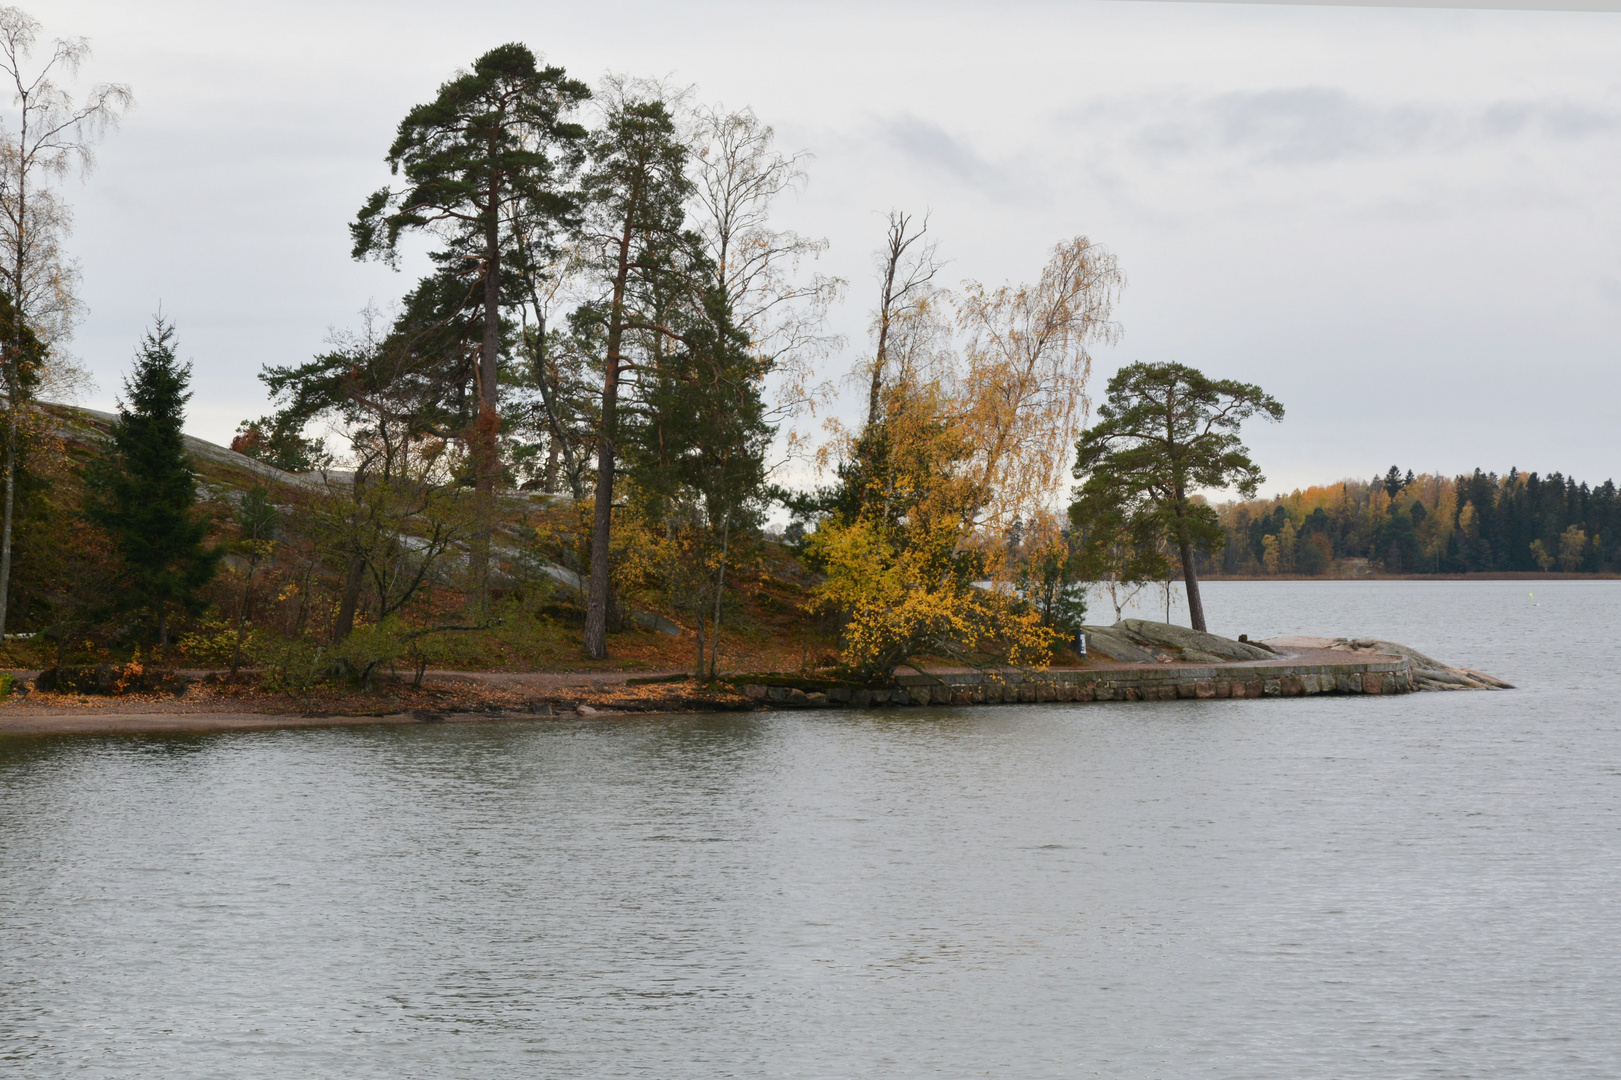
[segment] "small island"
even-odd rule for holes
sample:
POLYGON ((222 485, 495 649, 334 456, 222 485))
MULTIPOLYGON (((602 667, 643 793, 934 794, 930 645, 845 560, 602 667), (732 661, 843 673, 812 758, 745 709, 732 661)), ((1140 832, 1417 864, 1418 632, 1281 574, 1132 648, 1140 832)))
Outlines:
MULTIPOLYGON (((63 253, 67 217, 41 218, 41 237, 0 236, 4 488, 0 543, 0 725, 49 715, 149 717, 386 717, 1061 701, 1132 701, 1500 688, 1501 682, 1378 639, 1229 640, 1209 633, 1199 581, 1227 547, 1255 541, 1273 569, 1309 567, 1328 537, 1327 513, 1245 538, 1211 498, 1255 499, 1265 477, 1240 437, 1245 423, 1282 421, 1285 407, 1259 386, 1174 362, 1127 362, 1095 393, 1092 349, 1121 340, 1116 310, 1126 278, 1116 252, 1084 234, 1055 236, 1021 282, 945 281, 948 260, 927 215, 891 209, 879 231, 866 299, 872 338, 848 351, 826 324, 846 285, 810 269, 828 243, 776 225, 776 200, 802 183, 807 154, 777 148, 774 131, 751 110, 701 106, 658 83, 611 79, 595 90, 517 42, 486 51, 375 140, 379 181, 346 225, 353 259, 434 268, 350 328, 258 372, 271 411, 241 422, 229 449, 184 434, 194 370, 175 322, 158 314, 137 341, 114 413, 48 401, 82 379, 66 346, 71 325, 18 282, 75 279, 63 253), (1183 581, 1191 629, 1126 618, 1106 627, 1087 622, 1087 590, 1183 581)), ((128 88, 103 88, 49 146, 25 124, 8 135, 0 203, 18 221, 43 153, 82 158, 123 112, 128 88)), ((1538 565, 1605 566, 1606 500, 1591 518, 1537 541, 1538 565)), ((1397 533, 1427 513, 1392 469, 1384 502, 1397 533)))

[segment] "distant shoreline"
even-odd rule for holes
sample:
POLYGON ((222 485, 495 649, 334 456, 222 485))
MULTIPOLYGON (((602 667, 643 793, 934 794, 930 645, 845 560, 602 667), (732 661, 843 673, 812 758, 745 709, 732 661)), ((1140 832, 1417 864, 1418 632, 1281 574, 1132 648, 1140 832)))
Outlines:
POLYGON ((1200 582, 1281 581, 1505 581, 1556 581, 1567 580, 1590 581, 1621 581, 1621 574, 1607 573, 1516 572, 1507 571, 1457 574, 1401 574, 1369 573, 1350 575, 1199 575, 1200 582))

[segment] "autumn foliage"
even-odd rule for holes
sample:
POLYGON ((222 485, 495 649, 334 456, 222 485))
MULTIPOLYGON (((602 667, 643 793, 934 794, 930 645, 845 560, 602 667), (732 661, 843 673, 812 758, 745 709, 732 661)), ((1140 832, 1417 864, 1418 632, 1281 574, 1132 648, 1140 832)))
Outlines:
POLYGON ((895 264, 909 251, 903 218, 895 218, 883 283, 909 282, 906 304, 883 295, 876 322, 882 345, 866 372, 874 389, 868 423, 857 433, 836 429, 823 455, 840 479, 824 496, 809 550, 827 577, 815 590, 816 602, 845 616, 845 663, 869 675, 887 675, 896 666, 925 656, 1042 666, 1065 631, 1031 595, 1032 565, 1061 567, 1069 563, 1067 540, 1051 509, 1063 491, 1071 446, 1086 418, 1091 343, 1112 339, 1118 330, 1108 317, 1123 280, 1112 255, 1082 237, 1056 246, 1037 283, 989 290, 969 282, 961 297, 914 286, 924 275, 915 264, 898 272, 895 264))

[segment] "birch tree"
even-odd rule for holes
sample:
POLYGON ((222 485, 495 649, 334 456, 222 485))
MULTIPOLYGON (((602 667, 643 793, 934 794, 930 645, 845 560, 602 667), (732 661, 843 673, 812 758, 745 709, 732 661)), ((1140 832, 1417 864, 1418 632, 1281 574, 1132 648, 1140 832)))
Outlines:
POLYGON ((1037 282, 988 290, 975 282, 966 283, 959 305, 959 324, 967 334, 960 387, 961 417, 977 450, 968 468, 985 498, 980 524, 998 533, 1015 521, 1045 521, 1064 490, 1070 450, 1086 421, 1092 345, 1114 343, 1121 333, 1111 314, 1125 280, 1112 253, 1082 236, 1056 245, 1037 282))
POLYGON ((748 336, 748 349, 777 380, 778 412, 791 413, 810 403, 819 391, 814 385, 814 362, 840 339, 824 333, 827 311, 843 294, 844 280, 818 273, 802 279, 803 264, 816 261, 828 247, 828 241, 772 227, 771 212, 779 197, 797 191, 806 181, 807 152, 784 154, 774 148, 775 131, 747 109, 732 113, 713 106, 697 112, 694 123, 695 195, 691 221, 713 268, 715 283, 730 313, 731 322, 748 336))
POLYGON ((880 295, 871 320, 875 341, 869 374, 867 422, 857 438, 840 440, 839 484, 823 497, 827 513, 810 546, 827 567, 827 580, 815 589, 822 601, 847 615, 846 661, 875 674, 919 654, 1038 661, 1058 628, 1071 629, 1080 608, 1075 558, 1056 516, 1070 449, 1087 416, 1091 345, 1115 340, 1119 332, 1111 314, 1124 281, 1113 254, 1081 237, 1057 245, 1035 283, 989 289, 970 281, 956 298, 933 285, 942 263, 922 221, 893 212, 877 262, 880 295))
POLYGON ((78 277, 62 246, 71 226, 71 212, 54 185, 76 170, 83 177, 94 166, 93 146, 108 129, 115 127, 134 100, 127 85, 96 84, 79 103, 59 80, 75 76, 91 51, 84 38, 56 39, 44 64, 30 68, 41 25, 18 7, 0 7, 0 68, 12 96, 12 110, 0 130, 0 285, 9 295, 15 314, 8 340, 0 344, 0 379, 7 400, 3 511, 0 515, 0 641, 5 631, 10 580, 18 444, 31 390, 40 383, 72 378, 73 372, 63 349, 83 308, 74 291, 78 277), (42 349, 32 350, 24 335, 33 334, 42 349), (29 373, 31 355, 43 362, 29 373))

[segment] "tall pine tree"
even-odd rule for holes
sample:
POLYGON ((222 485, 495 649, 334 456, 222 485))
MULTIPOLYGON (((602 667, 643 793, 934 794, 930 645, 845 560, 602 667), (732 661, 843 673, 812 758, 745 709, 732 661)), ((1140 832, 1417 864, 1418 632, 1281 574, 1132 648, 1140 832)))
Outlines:
MULTIPOLYGON (((569 182, 581 161, 586 130, 570 117, 590 95, 589 88, 556 66, 540 66, 535 54, 523 44, 511 43, 492 49, 440 88, 436 100, 413 108, 401 122, 387 158, 391 171, 405 175, 402 190, 380 189, 370 197, 350 226, 356 259, 376 256, 395 263, 401 233, 426 231, 448 241, 434 259, 463 279, 476 272, 477 282, 462 280, 463 297, 451 310, 460 314, 475 306, 481 310, 482 337, 472 381, 477 393, 476 419, 466 434, 478 489, 488 509, 499 473, 499 383, 503 341, 501 311, 527 293, 526 276, 540 271, 532 262, 556 254, 561 237, 572 230, 580 213, 579 197, 569 182), (515 234, 526 236, 525 253, 516 250, 515 234)), ((487 603, 491 521, 475 537, 470 556, 482 607, 487 603)))
POLYGON ((602 334, 603 384, 597 443, 597 471, 584 637, 585 652, 594 659, 606 659, 610 577, 611 527, 617 450, 619 398, 624 377, 656 363, 657 352, 668 344, 655 304, 666 293, 665 280, 678 272, 671 262, 693 247, 682 238, 684 204, 694 190, 686 171, 691 151, 683 141, 675 115, 653 88, 621 81, 609 85, 603 126, 588 140, 592 163, 582 182, 591 204, 585 231, 585 249, 592 254, 604 300, 596 314, 602 334))
POLYGON ((196 611, 200 607, 199 594, 215 573, 220 553, 203 545, 208 523, 196 513, 196 479, 183 440, 182 427, 192 366, 177 361, 174 327, 158 316, 137 351, 134 370, 124 383, 125 395, 110 433, 110 446, 88 478, 92 492, 92 515, 120 547, 130 579, 124 606, 156 618, 158 643, 167 645, 170 614, 196 611))

